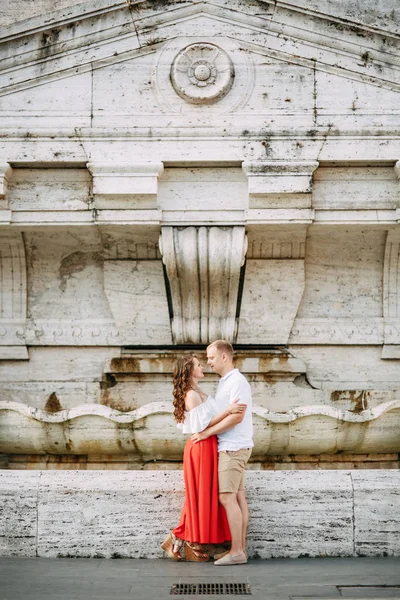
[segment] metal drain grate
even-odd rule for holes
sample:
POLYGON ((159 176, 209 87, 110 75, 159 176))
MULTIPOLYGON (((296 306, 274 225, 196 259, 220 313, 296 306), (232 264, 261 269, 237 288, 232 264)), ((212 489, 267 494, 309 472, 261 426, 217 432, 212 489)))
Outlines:
POLYGON ((192 583, 188 584, 182 583, 177 584, 173 584, 170 593, 172 595, 246 595, 251 595, 251 589, 250 584, 246 583, 192 583))

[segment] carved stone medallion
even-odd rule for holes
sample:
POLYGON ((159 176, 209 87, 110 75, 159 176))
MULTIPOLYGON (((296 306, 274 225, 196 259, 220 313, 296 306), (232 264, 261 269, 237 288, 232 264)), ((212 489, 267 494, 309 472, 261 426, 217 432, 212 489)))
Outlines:
POLYGON ((232 86, 234 78, 234 67, 229 55, 222 48, 210 43, 195 43, 184 48, 176 55, 171 67, 171 82, 177 94, 187 102, 193 104, 212 104, 223 98, 228 92, 232 86))

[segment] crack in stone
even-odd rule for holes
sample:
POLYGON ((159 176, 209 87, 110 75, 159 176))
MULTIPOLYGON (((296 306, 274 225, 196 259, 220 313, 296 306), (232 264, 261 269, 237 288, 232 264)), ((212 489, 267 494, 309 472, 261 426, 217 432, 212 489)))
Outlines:
POLYGON ((39 475, 37 487, 36 504, 36 537, 35 554, 38 558, 39 554, 38 552, 39 534, 39 500, 40 486, 40 482, 42 474, 42 470, 41 472, 40 470, 39 475))
POLYGON ((353 535, 353 556, 357 556, 356 548, 355 529, 355 499, 354 482, 352 477, 352 473, 351 472, 349 473, 352 487, 352 515, 353 535))

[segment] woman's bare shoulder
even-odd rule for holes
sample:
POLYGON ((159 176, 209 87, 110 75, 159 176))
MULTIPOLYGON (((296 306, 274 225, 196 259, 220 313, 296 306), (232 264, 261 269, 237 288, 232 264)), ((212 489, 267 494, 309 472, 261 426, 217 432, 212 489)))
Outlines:
POLYGON ((187 392, 185 399, 185 408, 188 412, 194 408, 202 403, 202 401, 199 393, 192 389, 187 392))

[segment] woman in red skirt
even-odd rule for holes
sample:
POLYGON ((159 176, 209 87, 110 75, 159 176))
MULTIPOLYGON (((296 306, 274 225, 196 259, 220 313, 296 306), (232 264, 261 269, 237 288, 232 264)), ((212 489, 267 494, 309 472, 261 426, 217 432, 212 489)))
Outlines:
MULTIPOLYGON (((185 488, 185 502, 179 524, 169 535, 161 546, 174 561, 183 559, 181 552, 183 545, 185 550, 185 559, 198 562, 209 561, 209 556, 202 549, 201 544, 220 544, 231 539, 230 532, 225 511, 218 499, 218 460, 216 435, 195 444, 189 438, 185 446, 183 459, 185 488)), ((204 377, 203 369, 195 355, 181 357, 177 362, 174 371, 173 389, 174 403, 174 415, 178 425, 184 434, 197 433, 221 421, 232 413, 241 412, 246 409, 246 405, 234 403, 226 410, 219 413, 214 398, 203 393, 198 386, 198 380, 204 377)))

